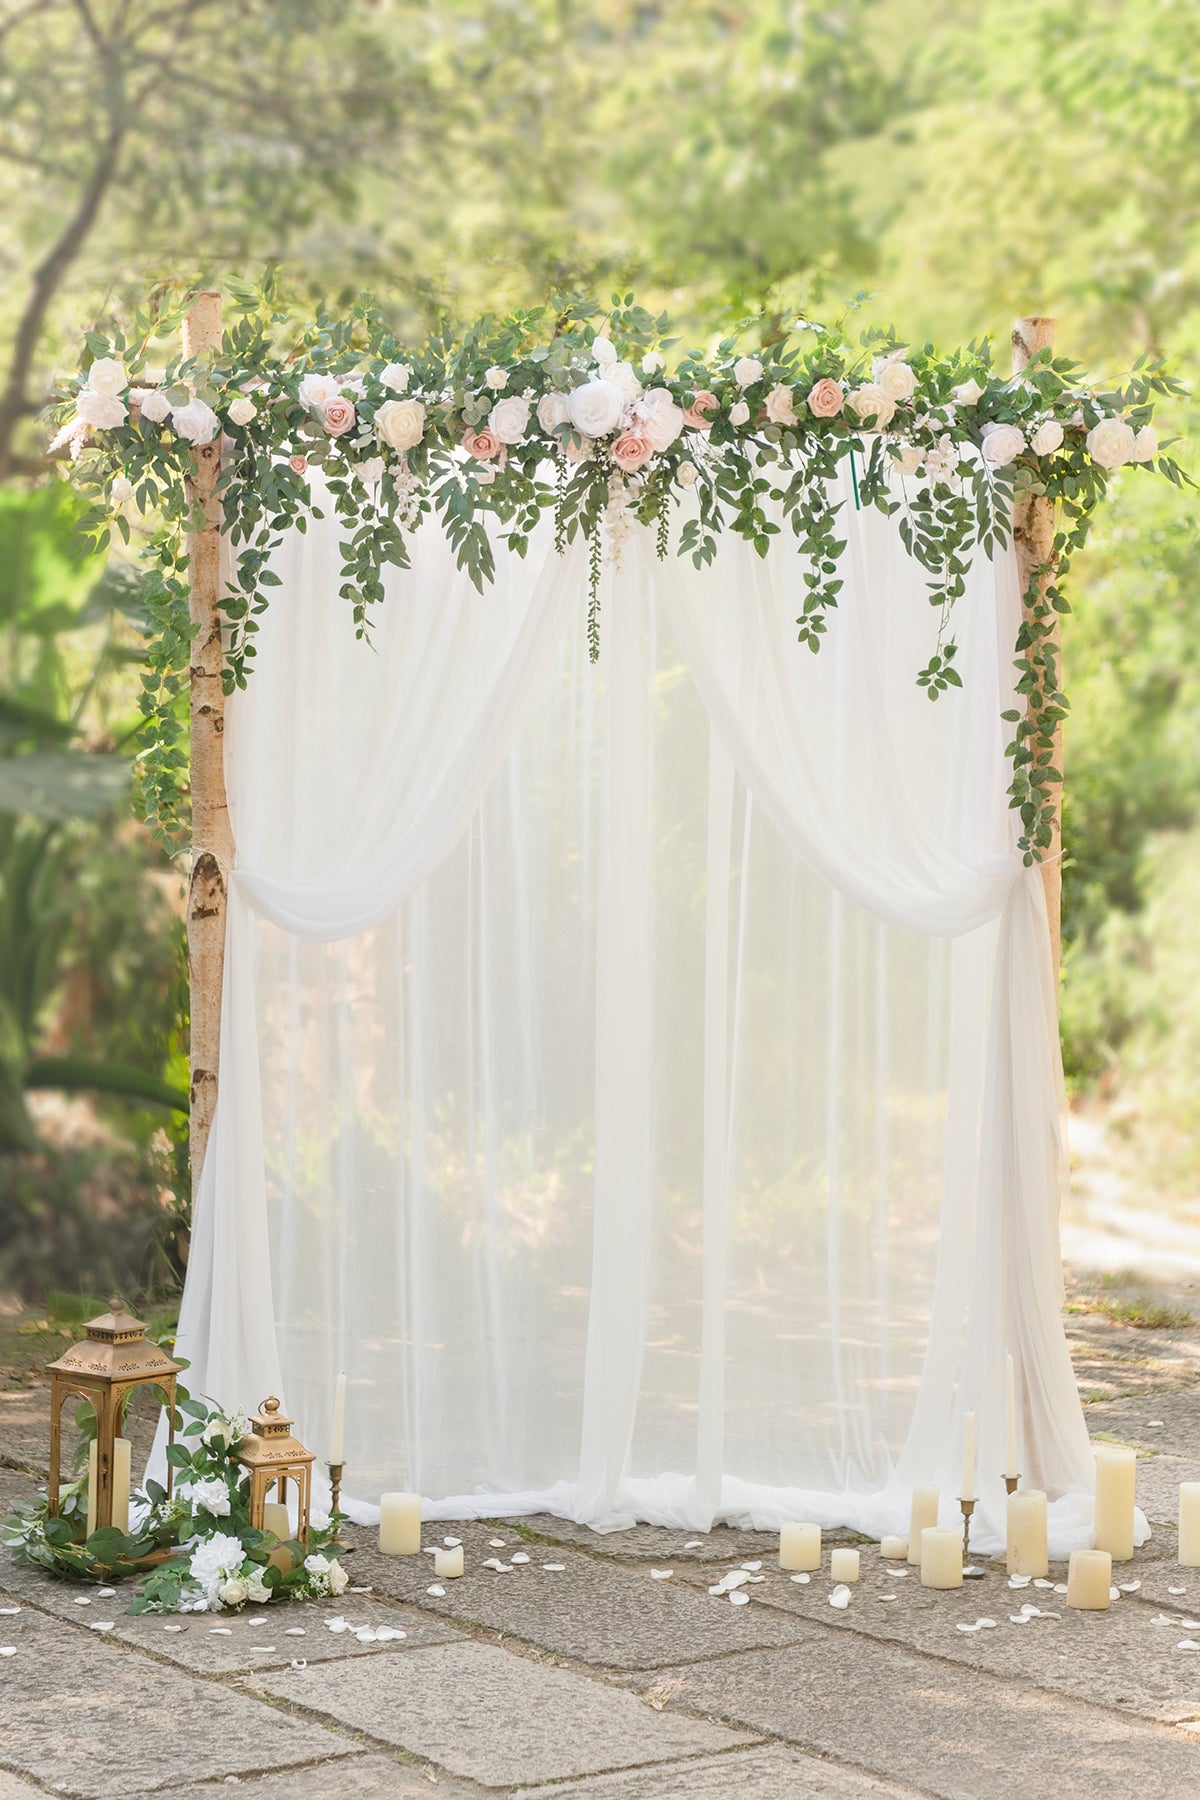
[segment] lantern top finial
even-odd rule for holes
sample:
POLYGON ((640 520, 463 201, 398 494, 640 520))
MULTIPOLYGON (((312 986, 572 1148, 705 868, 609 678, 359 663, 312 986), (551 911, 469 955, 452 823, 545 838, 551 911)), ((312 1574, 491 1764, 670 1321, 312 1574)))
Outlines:
POLYGON ((125 1310, 119 1296, 111 1298, 109 1311, 85 1323, 85 1338, 47 1366, 47 1372, 65 1377, 130 1382, 159 1380, 179 1373, 179 1367, 157 1345, 145 1338, 145 1324, 125 1310))
POLYGON ((292 1419, 283 1413, 278 1396, 268 1396, 250 1418, 250 1432, 241 1442, 237 1452, 237 1460, 249 1468, 284 1465, 308 1465, 315 1461, 314 1454, 291 1434, 292 1419))

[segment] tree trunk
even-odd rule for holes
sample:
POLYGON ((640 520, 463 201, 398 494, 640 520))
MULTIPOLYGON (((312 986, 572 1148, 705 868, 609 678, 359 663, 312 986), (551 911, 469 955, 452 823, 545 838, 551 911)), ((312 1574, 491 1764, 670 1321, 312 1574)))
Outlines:
MULTIPOLYGON (((1014 510, 1014 539, 1023 594, 1027 588, 1031 570, 1052 561, 1055 532, 1054 503, 1046 496, 1035 496, 1014 510)), ((1059 972, 1061 949, 1061 888, 1062 883, 1061 788, 1054 810, 1051 843, 1041 864, 1055 977, 1059 972)), ((1019 374, 1038 351, 1053 347, 1055 323, 1051 317, 1031 317, 1015 320, 1012 333, 1012 373, 1019 374)), ((1061 668, 1060 616, 1053 615, 1050 641, 1056 669, 1061 668)), ((1053 767, 1062 770, 1062 723, 1054 731, 1053 767)), ((1043 593, 1049 577, 1043 577, 1039 585, 1043 593)))
MULTIPOLYGON (((224 697, 222 681, 223 658, 220 613, 220 504, 214 493, 220 470, 220 439, 197 448, 190 488, 193 500, 203 507, 204 527, 189 537, 190 617, 196 629, 190 660, 190 780, 192 819, 192 857, 187 909, 190 1004, 190 1159, 193 1199, 197 1190, 218 1091, 220 1025, 228 880, 234 849, 227 805, 223 758, 224 697)), ((184 353, 188 358, 221 345, 221 301, 218 292, 200 293, 184 324, 184 353)))

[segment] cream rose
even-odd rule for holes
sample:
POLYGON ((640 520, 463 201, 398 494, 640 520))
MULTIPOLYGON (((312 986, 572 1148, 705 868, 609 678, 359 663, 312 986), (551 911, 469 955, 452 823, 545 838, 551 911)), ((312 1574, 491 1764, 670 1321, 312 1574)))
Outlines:
POLYGON ((77 396, 76 409, 78 418, 95 429, 110 429, 121 425, 126 419, 127 411, 124 401, 116 396, 102 394, 88 388, 82 388, 77 396))
POLYGON ((689 460, 684 460, 679 463, 676 473, 677 479, 681 486, 689 487, 697 481, 698 471, 695 465, 689 460))
POLYGON ((739 388, 743 390, 761 379, 763 374, 763 365, 757 358, 743 357, 736 362, 733 369, 734 379, 739 388))
POLYGON ((230 404, 228 408, 228 420, 236 426, 243 427, 251 423, 257 416, 257 410, 251 400, 243 395, 238 395, 230 404))
POLYGON ((916 391, 917 377, 911 366, 901 360, 884 362, 876 366, 875 375, 876 384, 895 404, 909 400, 916 391))
POLYGON ((494 392, 498 392, 504 389, 508 383, 508 371, 498 365, 493 365, 486 371, 485 380, 487 387, 494 392))
POLYGON ((985 460, 997 466, 1008 465, 1025 450, 1025 440, 1021 429, 1014 424, 992 423, 984 428, 982 450, 985 460))
POLYGON ((528 428, 530 416, 530 407, 528 402, 521 398, 514 396, 498 400, 491 408, 488 421, 491 429, 503 444, 516 445, 522 441, 528 428))
POLYGON ((594 340, 591 347, 593 361, 601 366, 613 364, 617 359, 617 353, 615 347, 605 335, 598 335, 594 340))
POLYGON ((329 1565, 327 1576, 329 1593, 334 1597, 338 1597, 344 1593, 348 1585, 348 1572, 334 1558, 329 1565))
POLYGON ((612 460, 625 472, 633 472, 645 465, 650 459, 653 453, 653 446, 648 436, 635 430, 624 433, 615 440, 611 449, 612 460))
POLYGON ((351 401, 340 396, 335 396, 325 405, 322 415, 322 423, 327 434, 332 437, 343 436, 352 429, 357 419, 356 408, 351 401))
POLYGON ((570 421, 570 409, 568 397, 564 392, 552 391, 543 395, 539 401, 537 411, 538 423, 547 435, 553 435, 557 429, 570 421))
POLYGON ((643 393, 642 385, 631 364, 625 361, 615 361, 605 367, 605 378, 620 388, 627 400, 636 400, 643 393))
POLYGON ((233 1608, 243 1604, 249 1596, 245 1582, 239 1578, 232 1578, 221 1585, 218 1590, 218 1597, 224 1606, 233 1608))
POLYGON ((426 414, 424 404, 415 400, 385 401, 374 414, 374 428, 376 436, 384 443, 397 451, 407 451, 419 443, 424 435, 426 414))
POLYGON ((126 504, 134 497, 134 485, 125 475, 114 477, 110 487, 110 499, 113 504, 118 506, 126 504))
POLYGON ((1110 417, 1100 421, 1088 432, 1086 440, 1087 449, 1095 462, 1106 469, 1116 469, 1133 459, 1136 442, 1135 434, 1125 420, 1115 417, 1110 417))
POLYGON ((407 365, 396 363, 390 363, 381 370, 379 378, 381 385, 396 393, 403 393, 407 391, 411 377, 411 368, 407 365))
POLYGON ((616 384, 603 378, 588 380, 569 395, 569 418, 575 429, 590 438, 603 436, 614 430, 619 423, 625 404, 625 396, 616 384))
POLYGON ((142 418, 155 423, 162 423, 169 416, 170 404, 164 392, 157 389, 142 390, 141 411, 142 418))
POLYGON ((217 435, 220 428, 217 414, 202 400, 194 396, 184 406, 172 409, 171 416, 172 426, 177 435, 198 446, 208 445, 217 435))
POLYGON ((1146 425, 1136 433, 1132 460, 1139 463, 1150 463, 1158 454, 1159 442, 1157 433, 1153 425, 1146 425))
POLYGON ((1042 422, 1032 434, 1029 440, 1032 451, 1039 456, 1053 453, 1062 445, 1064 438, 1063 426, 1056 419, 1047 419, 1042 422))
POLYGON ((982 396, 985 389, 972 377, 966 382, 954 386, 951 390, 951 400, 960 405, 975 405, 982 396))
POLYGON ((115 358, 101 358, 94 361, 88 372, 87 385, 93 393, 111 398, 122 394, 129 383, 124 363, 115 358))
POLYGON ((314 373, 310 373, 301 379, 298 389, 298 397, 301 403, 307 407, 320 411, 339 393, 339 383, 331 376, 314 373))
POLYGON ((641 369, 643 374, 651 377, 661 372, 665 366, 665 361, 660 353, 652 351, 646 353, 641 360, 641 369))
POLYGON ((655 451, 664 451, 677 440, 684 428, 684 414, 667 389, 657 388, 648 391, 635 409, 644 433, 650 440, 655 451))
POLYGON ((807 396, 806 405, 815 418, 833 418, 841 412, 845 396, 843 386, 831 377, 818 380, 807 396))
POLYGON ((895 442, 888 445, 888 451, 893 465, 900 474, 907 477, 915 475, 920 467, 924 458, 924 453, 919 447, 910 443, 895 442))
POLYGON ((890 423, 895 411, 896 401, 879 383, 867 383, 851 391, 846 402, 862 422, 871 421, 867 429, 882 430, 890 423))
POLYGON ((751 415, 748 403, 742 400, 735 403, 730 409, 729 417, 730 423, 739 428, 748 423, 751 415))
POLYGON ((785 426, 796 425, 792 388, 785 384, 777 384, 766 397, 765 408, 767 418, 773 423, 785 426))

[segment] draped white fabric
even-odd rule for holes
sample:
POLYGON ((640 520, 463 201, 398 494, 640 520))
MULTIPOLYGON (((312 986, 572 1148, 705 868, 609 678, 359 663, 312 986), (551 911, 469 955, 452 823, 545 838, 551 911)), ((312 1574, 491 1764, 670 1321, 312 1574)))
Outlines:
POLYGON ((201 1184, 179 1342, 196 1388, 243 1407, 280 1391, 314 1449, 326 1445, 335 1372, 347 1370, 346 1489, 363 1519, 382 1488, 415 1487, 432 1517, 551 1510, 610 1530, 636 1518, 703 1528, 719 1518, 766 1526, 798 1515, 876 1532, 905 1528, 912 1483, 939 1480, 946 1520, 955 1515, 964 1409, 981 1423, 981 1548, 1002 1538, 1002 1372, 1006 1347, 1017 1359, 1024 1478, 1050 1491, 1052 1551, 1089 1542, 1091 1459, 1059 1315, 1060 1062, 1041 882, 1015 851, 1002 737, 1019 601, 1012 559, 978 560, 957 610, 963 688, 932 704, 913 682, 937 628, 922 572, 903 552, 894 523, 845 495, 845 588, 819 656, 795 645, 804 567, 785 534, 765 560, 730 535, 707 570, 655 555, 636 527, 603 582, 602 662, 587 663, 581 550, 555 555, 549 524, 521 561, 497 545, 498 583, 481 597, 468 586, 434 523, 418 532, 412 571, 394 573, 370 649, 356 642, 338 590, 336 522, 288 540, 252 681, 229 706, 226 764, 238 857, 230 899, 219 1101, 201 1184))

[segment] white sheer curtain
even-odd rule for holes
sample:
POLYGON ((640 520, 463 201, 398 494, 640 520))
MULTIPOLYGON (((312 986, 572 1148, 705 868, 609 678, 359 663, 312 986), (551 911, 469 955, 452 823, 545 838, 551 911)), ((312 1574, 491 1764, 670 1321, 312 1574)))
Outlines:
POLYGON ((363 1518, 383 1487, 414 1486, 434 1517, 548 1509, 610 1529, 638 1518, 702 1528, 721 1517, 765 1526, 799 1515, 877 1532, 905 1526, 912 1483, 939 1479, 950 1518, 966 1407, 982 1422, 980 1545, 999 1539, 1003 1351, 1017 1357, 1025 1478, 1049 1487, 1055 1548, 1088 1541, 1090 1456, 1059 1316, 1060 1081, 1041 880, 1015 852, 1002 734, 1019 600, 1012 561, 977 562, 957 611, 964 687, 931 705, 912 677, 928 657, 935 616, 892 523, 845 496, 846 586, 818 657, 795 645, 803 566, 784 538, 764 561, 730 536, 707 571, 655 556, 639 530, 603 581, 603 659, 587 664, 580 552, 555 556, 549 525, 521 562, 498 545, 498 584, 475 595, 431 524, 379 610, 373 649, 356 643, 338 591, 334 522, 288 543, 253 680, 230 706, 226 765, 239 861, 232 881, 219 1101, 200 1191, 180 1337, 196 1387, 241 1406, 282 1390, 308 1443, 323 1450, 336 1371, 348 1371, 346 1490, 363 1518))

